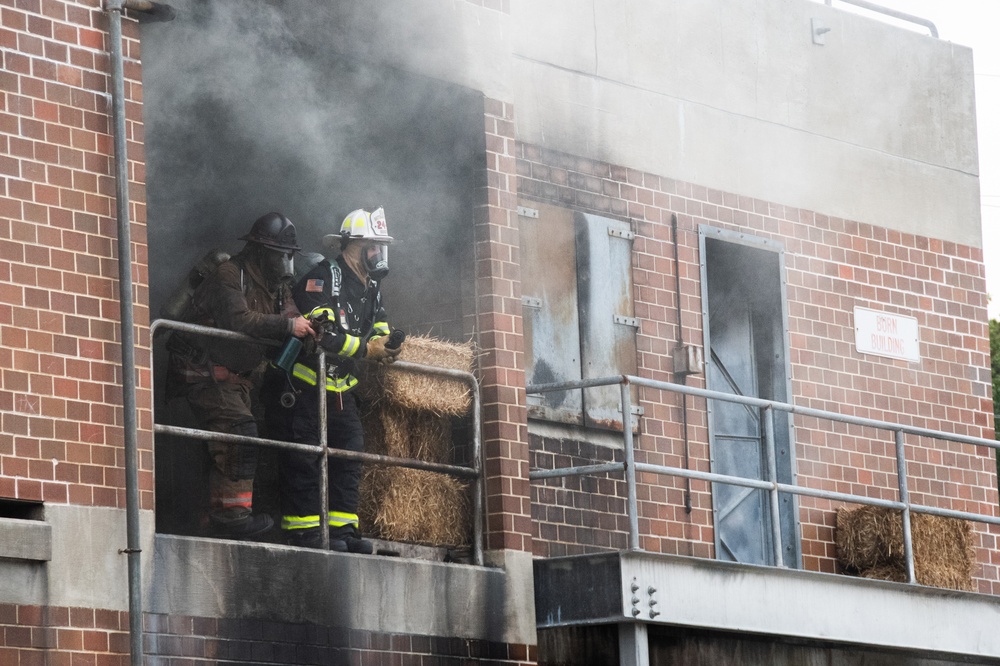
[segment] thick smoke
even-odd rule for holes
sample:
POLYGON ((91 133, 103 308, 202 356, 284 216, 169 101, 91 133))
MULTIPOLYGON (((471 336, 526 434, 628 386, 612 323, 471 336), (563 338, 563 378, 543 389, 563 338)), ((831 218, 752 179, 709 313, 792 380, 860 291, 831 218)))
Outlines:
POLYGON ((178 14, 173 22, 145 25, 142 32, 152 316, 185 273, 211 247, 235 253, 255 217, 274 209, 293 219, 305 250, 319 251, 322 235, 335 231, 346 212, 362 206, 384 205, 391 233, 397 240, 390 253, 392 272, 385 285, 393 321, 448 337, 460 335, 460 269, 468 263, 473 176, 481 156, 482 104, 473 92, 378 64, 374 46, 385 41, 385 26, 405 31, 412 53, 420 53, 420 40, 433 41, 426 17, 381 21, 377 11, 349 3, 296 3, 253 0, 171 2, 178 14))

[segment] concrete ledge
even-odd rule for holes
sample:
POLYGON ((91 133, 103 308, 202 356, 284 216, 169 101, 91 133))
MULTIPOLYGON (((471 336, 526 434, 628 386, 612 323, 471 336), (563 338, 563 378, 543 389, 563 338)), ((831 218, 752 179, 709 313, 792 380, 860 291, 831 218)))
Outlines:
POLYGON ((532 645, 535 639, 533 622, 526 622, 526 629, 510 622, 510 616, 534 618, 530 575, 509 574, 506 568, 493 568, 404 558, 333 553, 272 544, 260 544, 156 534, 153 570, 146 607, 148 612, 185 616, 265 619, 293 623, 306 623, 376 632, 455 637, 532 645), (510 580, 524 583, 525 590, 511 589, 510 580))
POLYGON ((761 635, 782 639, 807 640, 827 644, 849 644, 901 650, 920 656, 959 655, 981 659, 1000 659, 1000 597, 834 575, 646 553, 622 552, 535 561, 536 607, 540 628, 601 623, 640 622, 761 635), (582 604, 575 591, 598 584, 592 603, 582 604))
POLYGON ((5 558, 45 562, 52 560, 52 527, 47 523, 39 521, 8 518, 0 518, 0 557, 5 558))

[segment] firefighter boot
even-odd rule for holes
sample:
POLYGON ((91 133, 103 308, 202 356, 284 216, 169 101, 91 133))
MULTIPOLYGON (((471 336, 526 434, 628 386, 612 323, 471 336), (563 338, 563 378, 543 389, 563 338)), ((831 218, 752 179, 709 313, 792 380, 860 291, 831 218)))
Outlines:
POLYGON ((286 530, 285 540, 288 545, 306 548, 313 548, 318 549, 322 548, 322 533, 319 527, 300 529, 286 530))
POLYGON ((357 529, 351 525, 345 525, 343 526, 330 528, 330 551, 358 553, 359 554, 371 554, 375 551, 372 543, 361 538, 357 529))
POLYGON ((211 516, 212 528, 212 535, 221 538, 226 538, 238 540, 251 539, 265 533, 271 529, 274 523, 270 515, 264 514, 254 514, 247 512, 241 517, 234 519, 216 514, 211 516))

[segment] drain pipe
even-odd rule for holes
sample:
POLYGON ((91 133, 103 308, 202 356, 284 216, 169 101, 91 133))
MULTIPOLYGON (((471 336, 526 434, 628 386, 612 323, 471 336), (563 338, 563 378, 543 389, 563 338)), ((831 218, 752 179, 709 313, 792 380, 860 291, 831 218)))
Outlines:
POLYGON ((128 169, 121 19, 124 9, 132 9, 150 13, 155 20, 168 20, 174 15, 171 8, 145 0, 107 0, 105 8, 109 19, 109 53, 111 62, 113 126, 117 221, 117 240, 121 321, 122 374, 127 528, 127 547, 122 552, 127 554, 131 666, 143 666, 143 618, 141 588, 141 539, 139 513, 138 468, 136 402, 134 319, 130 224, 129 216, 128 169))
MULTIPOLYGON (((679 253, 678 221, 676 213, 672 213, 671 218, 674 249, 675 289, 675 296, 677 313, 677 338, 675 353, 683 349, 685 345, 682 321, 681 284, 679 253)), ((683 465, 685 470, 690 469, 690 446, 688 428, 688 411, 687 394, 681 393, 682 407, 683 465)), ((685 477, 685 488, 683 498, 686 514, 692 514, 692 499, 691 482, 689 477, 685 477)), ((681 384, 687 384, 687 372, 680 374, 681 384)))

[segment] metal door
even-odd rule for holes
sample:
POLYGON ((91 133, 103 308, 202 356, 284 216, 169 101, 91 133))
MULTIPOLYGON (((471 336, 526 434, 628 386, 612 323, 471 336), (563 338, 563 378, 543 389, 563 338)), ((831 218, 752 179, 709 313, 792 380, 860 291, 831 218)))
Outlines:
MULTIPOLYGON (((633 234, 628 222, 573 211, 546 204, 522 201, 519 210, 522 304, 527 384, 544 384, 636 373, 636 320, 633 314, 631 260, 633 234)), ((528 395, 529 417, 619 431, 622 427, 621 392, 618 385, 528 395)), ((637 391, 633 386, 630 410, 638 414, 637 391)))
MULTIPOLYGON (((749 305, 738 284, 722 288, 719 279, 709 279, 709 307, 712 338, 707 368, 709 384, 713 390, 758 397, 756 358, 753 353, 753 330, 749 305)), ((724 484, 713 484, 713 494, 719 559, 741 562, 767 563, 770 549, 768 499, 765 491, 724 484)), ((714 469, 717 473, 760 479, 764 478, 762 431, 757 410, 737 403, 713 401, 712 416, 714 469)))
MULTIPOLYGON (((578 294, 580 311, 582 378, 588 379, 637 373, 636 340, 638 321, 634 316, 631 273, 632 235, 629 223, 595 215, 575 213, 578 294)), ((620 385, 584 388, 585 426, 621 430, 623 422, 620 385)), ((638 414, 636 387, 630 387, 630 409, 638 414)))
MULTIPOLYGON (((527 385, 573 381, 581 379, 580 326, 577 287, 574 212, 566 209, 531 202, 521 206, 519 218, 523 325, 527 385)), ((529 416, 582 425, 583 395, 580 389, 528 395, 529 416)))
MULTIPOLYGON (((790 392, 790 384, 782 253, 774 243, 714 229, 700 229, 706 358, 706 383, 710 390, 785 402, 790 392)), ((748 563, 775 564, 772 543, 771 517, 768 492, 715 482, 713 489, 717 559, 748 563)), ((763 428, 758 408, 720 400, 708 400, 712 470, 720 474, 768 480, 763 428)), ((794 495, 779 495, 783 562, 788 566, 800 565, 797 510, 794 495)), ((774 434, 778 480, 787 484, 793 482, 792 430, 786 413, 776 411, 774 434)))

